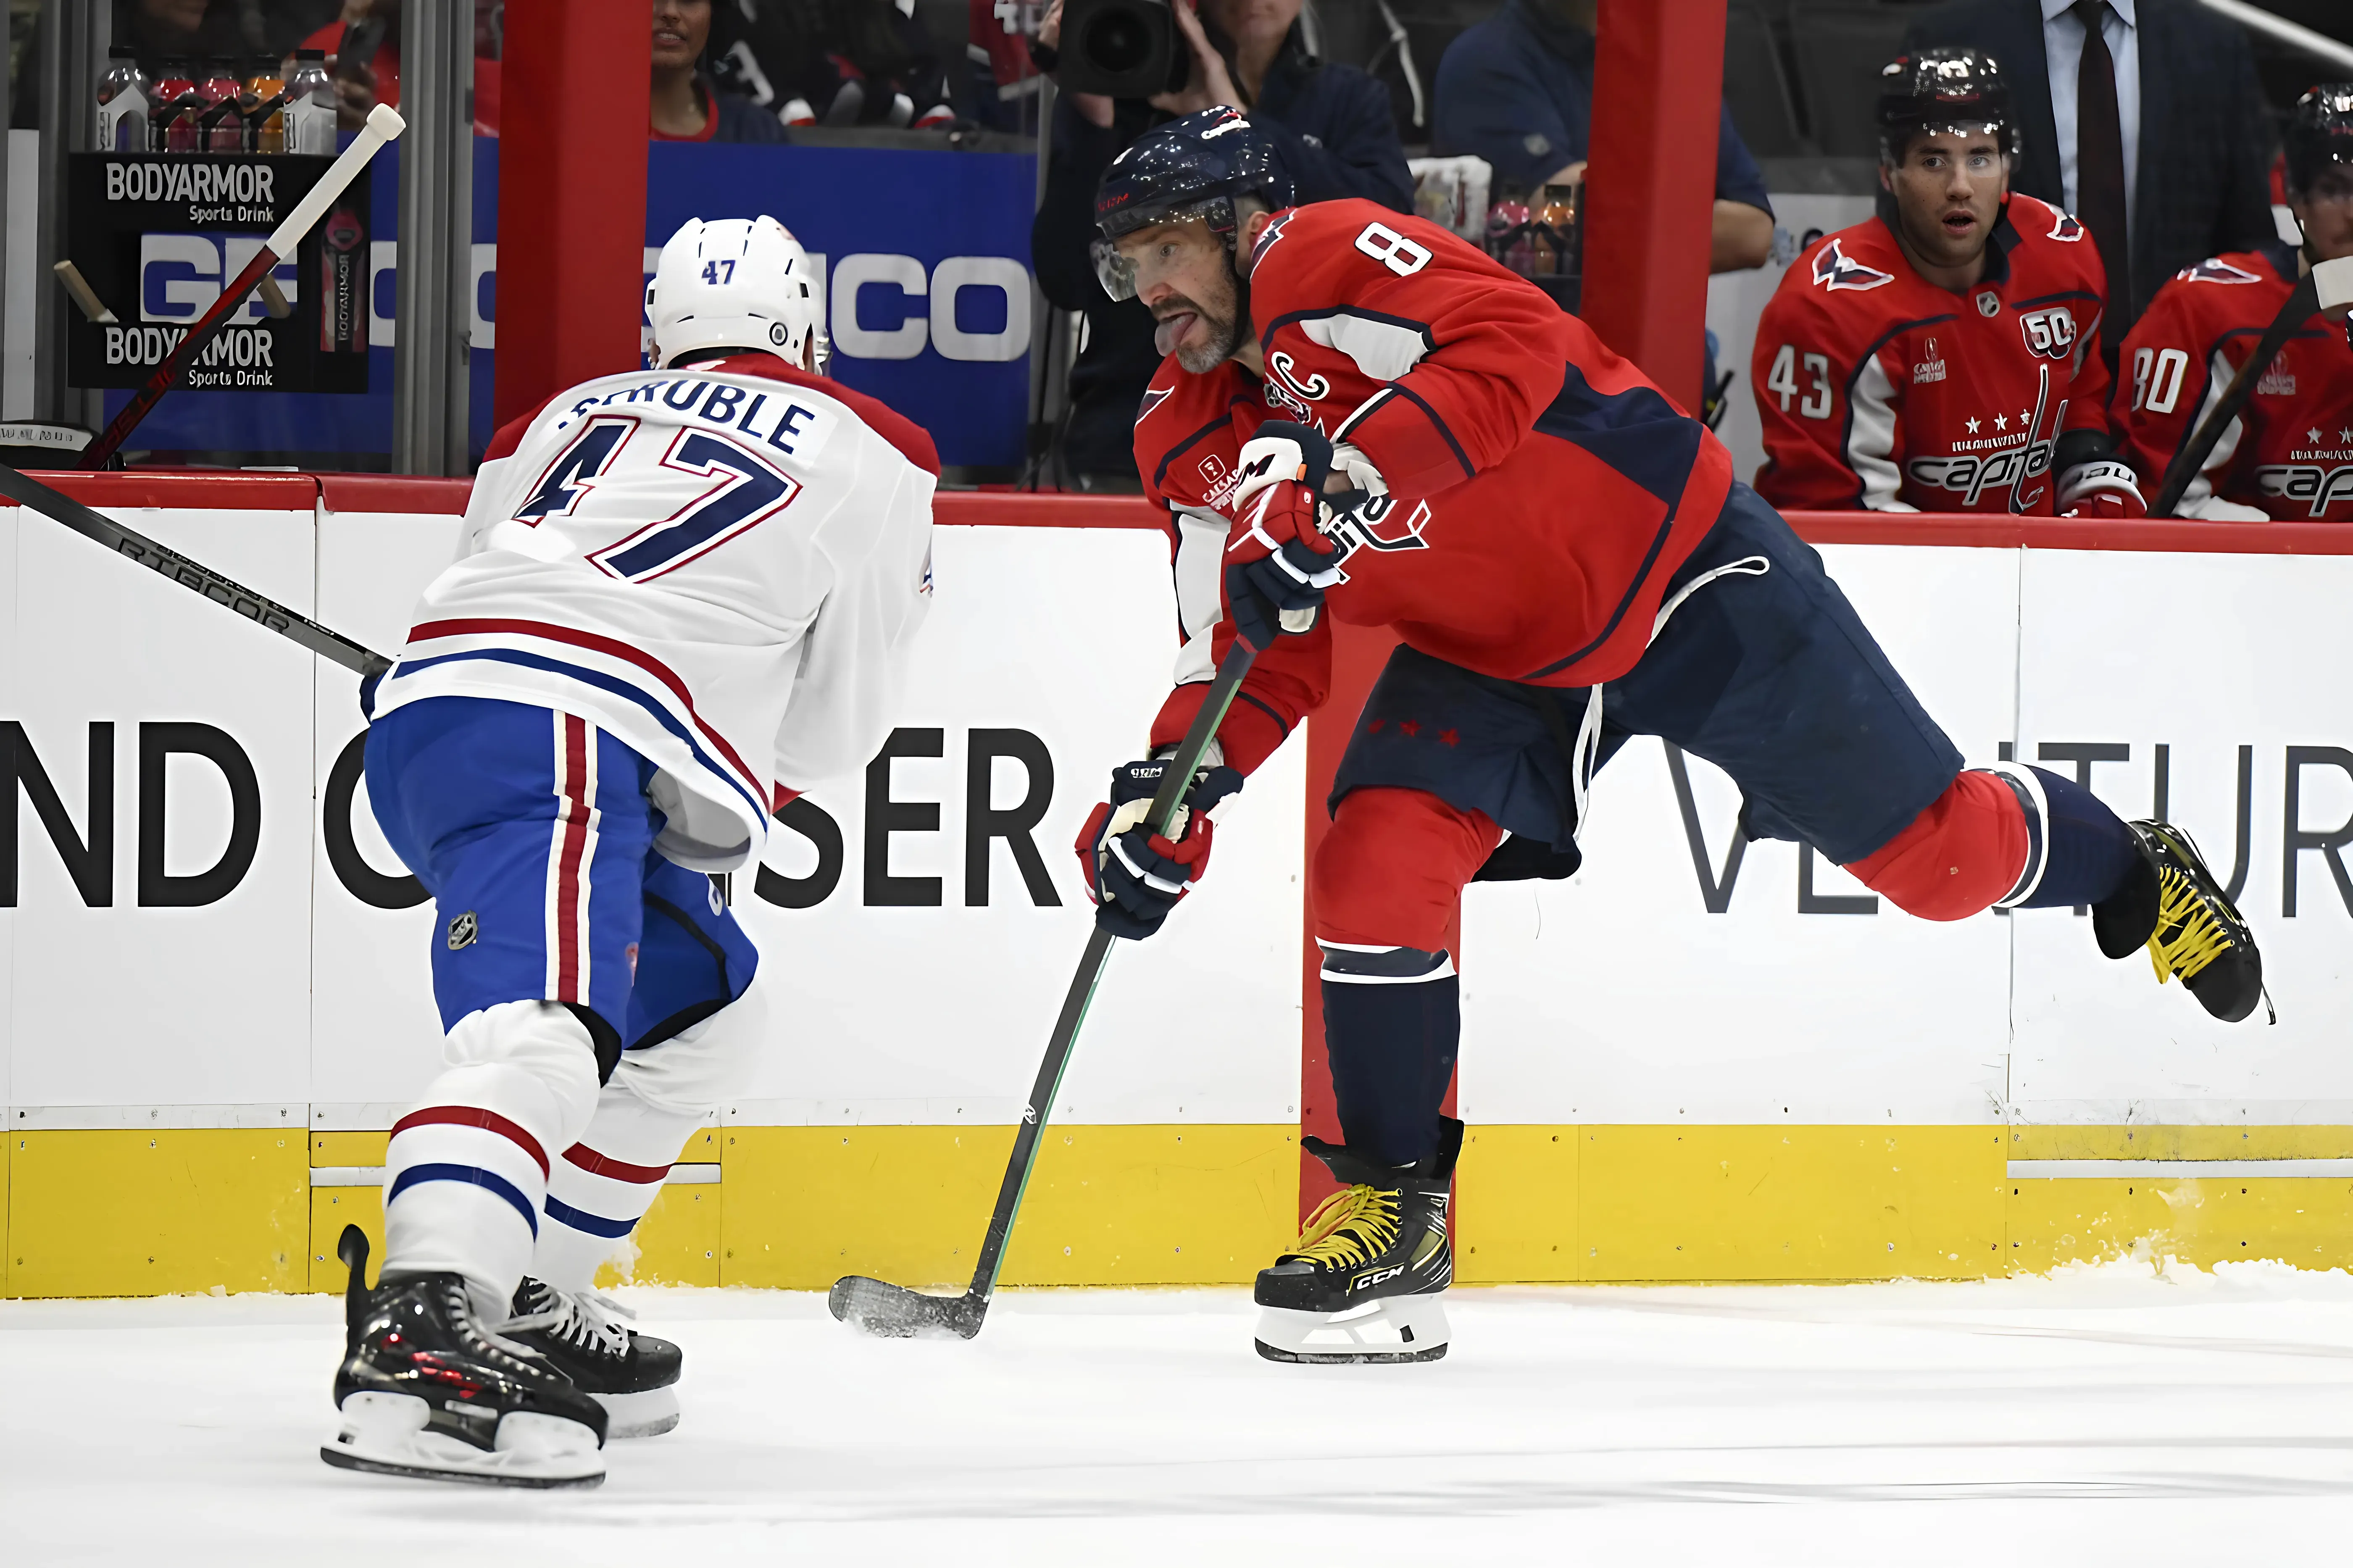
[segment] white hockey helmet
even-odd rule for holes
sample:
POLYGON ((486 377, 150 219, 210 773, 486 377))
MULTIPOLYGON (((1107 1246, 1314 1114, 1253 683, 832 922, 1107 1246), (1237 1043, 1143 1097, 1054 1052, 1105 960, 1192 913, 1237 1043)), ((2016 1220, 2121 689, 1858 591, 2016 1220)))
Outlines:
POLYGON ((827 353, 822 291, 814 266, 791 232, 772 216, 753 219, 688 220, 662 248, 645 303, 652 334, 651 364, 669 369, 683 354, 718 347, 775 353, 797 366, 803 363, 805 347, 814 346, 808 363, 822 371, 827 353))

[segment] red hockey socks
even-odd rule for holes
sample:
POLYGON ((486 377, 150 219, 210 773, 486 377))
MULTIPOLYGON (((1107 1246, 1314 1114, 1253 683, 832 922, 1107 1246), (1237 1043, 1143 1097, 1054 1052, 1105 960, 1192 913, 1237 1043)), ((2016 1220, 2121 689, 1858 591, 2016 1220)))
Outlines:
POLYGON ((2072 780, 2039 768, 2006 765, 1997 769, 1963 771, 1940 797, 1880 850, 1847 868, 1866 885, 1916 917, 1939 921, 1960 920, 1990 907, 2058 907, 2100 903, 2122 887, 2139 854, 2129 828, 2090 792, 2072 780))
POLYGON ((1425 792, 1393 788, 1355 790, 1343 800, 1311 869, 1311 894, 1315 931, 1323 952, 1322 990, 1326 1046, 1344 1142, 1351 1152, 1385 1167, 1425 1161, 1436 1152, 1443 1098, 1452 1076, 1460 1038, 1459 984, 1446 945, 1461 889, 1502 837, 1501 828, 1481 813, 1459 811, 1425 792))

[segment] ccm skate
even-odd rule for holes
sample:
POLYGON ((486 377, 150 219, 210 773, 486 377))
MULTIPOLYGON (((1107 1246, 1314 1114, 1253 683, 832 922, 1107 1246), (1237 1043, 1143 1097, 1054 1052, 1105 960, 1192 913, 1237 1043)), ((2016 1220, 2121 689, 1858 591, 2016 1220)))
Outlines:
POLYGON ((1463 1131, 1461 1121, 1445 1119, 1437 1153, 1412 1167, 1384 1167, 1312 1136, 1302 1141, 1345 1186, 1310 1214, 1297 1245, 1258 1276, 1253 1298, 1261 1310, 1256 1333, 1256 1350, 1266 1359, 1296 1363, 1350 1364, 1430 1362, 1446 1354, 1450 1331, 1440 1296, 1451 1280, 1451 1243, 1448 1226, 1451 1182, 1463 1131))
POLYGON ((2163 822, 2142 820, 2128 824, 2139 844, 2143 862, 2123 889, 2092 909, 2095 938, 2106 957, 2121 960, 2145 945, 2160 984, 2177 977, 2211 1016, 2233 1023, 2250 1016, 2259 1000, 2269 1005, 2263 981, 2261 958, 2249 929, 2185 831, 2163 822))

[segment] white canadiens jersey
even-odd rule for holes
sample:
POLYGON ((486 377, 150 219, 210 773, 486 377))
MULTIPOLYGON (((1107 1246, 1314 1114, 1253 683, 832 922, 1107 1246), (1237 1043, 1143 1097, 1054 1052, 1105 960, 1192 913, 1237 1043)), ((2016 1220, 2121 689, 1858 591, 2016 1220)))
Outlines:
POLYGON ((459 694, 558 709, 605 728, 658 767, 649 796, 668 819, 655 847, 691 869, 723 873, 757 860, 776 795, 862 767, 888 734, 911 639, 931 601, 930 528, 937 459, 923 430, 875 402, 757 354, 691 369, 609 376, 552 399, 502 455, 506 431, 474 480, 459 559, 426 589, 399 661, 373 693, 372 716, 427 698, 459 694))

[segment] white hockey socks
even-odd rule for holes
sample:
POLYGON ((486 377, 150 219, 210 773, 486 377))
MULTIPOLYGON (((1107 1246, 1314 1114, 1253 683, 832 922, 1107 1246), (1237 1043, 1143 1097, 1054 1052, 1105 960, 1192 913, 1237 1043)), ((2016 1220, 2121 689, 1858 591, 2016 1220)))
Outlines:
POLYGON ((627 1073, 618 1072, 603 1091, 587 1131, 551 1165, 538 1232, 528 1271, 531 1276, 560 1289, 576 1292, 592 1289, 599 1265, 631 1254, 628 1237, 659 1193, 671 1163, 703 1119, 702 1111, 680 1112, 649 1106, 628 1085, 627 1073))
POLYGON ((480 1010, 459 1020, 445 1040, 446 1067, 414 1109, 396 1124, 386 1157, 385 1273, 411 1274, 453 1271, 465 1277, 476 1311, 490 1322, 502 1321, 533 1255, 553 1152, 568 1149, 588 1127, 597 1101, 597 1068, 588 1031, 567 1009, 552 1003, 520 1000, 480 1010))

